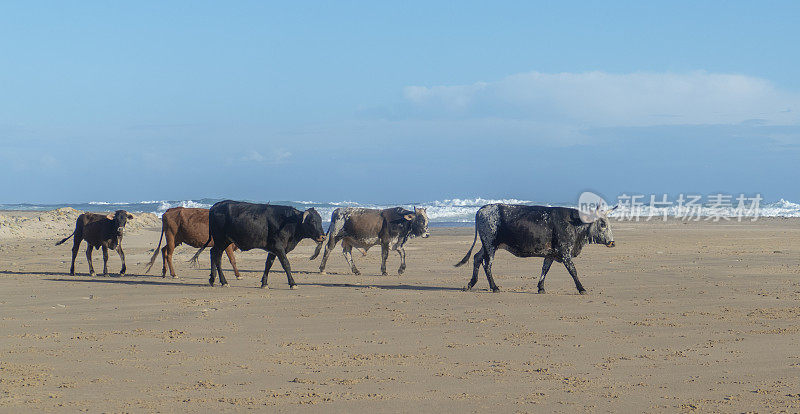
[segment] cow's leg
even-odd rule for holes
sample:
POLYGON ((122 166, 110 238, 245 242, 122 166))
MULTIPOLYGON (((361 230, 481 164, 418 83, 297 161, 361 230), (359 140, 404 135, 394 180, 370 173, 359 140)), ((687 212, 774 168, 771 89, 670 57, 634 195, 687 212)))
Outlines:
POLYGON ((119 241, 121 242, 117 245, 116 250, 121 259, 122 265, 120 272, 120 276, 124 275, 126 272, 126 268, 125 255, 123 251, 121 241, 119 241))
POLYGON ((291 290, 296 288, 296 284, 292 276, 290 264, 286 256, 285 252, 280 250, 275 252, 275 256, 277 257, 286 273, 287 277, 287 281, 291 290))
POLYGON ((473 262, 473 272, 472 277, 467 286, 463 287, 463 291, 467 291, 471 290, 478 281, 478 277, 480 266, 483 261, 484 255, 485 254, 482 247, 474 256, 473 262))
POLYGON ((215 251, 215 247, 212 247, 209 252, 210 258, 210 272, 209 285, 213 287, 214 286, 216 269, 215 266, 214 255, 215 251))
POLYGON ((172 278, 178 278, 174 268, 172 259, 176 245, 174 237, 169 230, 165 235, 166 237, 166 243, 162 251, 162 259, 163 263, 162 270, 162 277, 166 277, 166 269, 168 265, 170 274, 172 278))
POLYGON ((230 244, 225 250, 225 252, 233 268, 235 275, 236 279, 242 279, 236 264, 236 260, 234 254, 233 244, 230 244))
POLYGON ((329 254, 335 247, 335 246, 339 240, 335 235, 331 234, 328 238, 323 254, 322 260, 319 269, 320 269, 320 273, 325 274, 325 269, 329 254))
POLYGON ((491 288, 492 292, 498 292, 500 288, 496 285, 492 275, 492 263, 494 254, 494 250, 490 248, 483 248, 486 252, 484 258, 483 264, 487 279, 491 288))
POLYGON ((168 264, 168 248, 169 247, 165 246, 161 248, 162 262, 162 278, 166 277, 167 268, 168 264))
POLYGON ((566 255, 563 258, 563 262, 566 268, 572 277, 575 283, 575 285, 580 294, 586 294, 586 291, 579 280, 577 272, 575 267, 570 256, 566 255))
POLYGON ((383 276, 387 276, 388 274, 386 270, 386 263, 388 258, 389 252, 389 245, 387 244, 381 244, 381 273, 383 276))
POLYGON ((222 286, 226 286, 227 282, 224 278, 220 264, 222 255, 223 249, 215 245, 215 246, 210 249, 210 253, 211 271, 209 282, 210 286, 214 286, 215 276, 219 274, 219 280, 222 286))
POLYGON ((103 271, 102 275, 106 277, 108 273, 107 269, 108 255, 108 249, 106 246, 102 246, 103 262, 103 271))
POLYGON ((542 267, 542 271, 538 283, 538 293, 542 294, 545 293, 544 285, 546 276, 554 259, 550 258, 544 258, 543 266, 542 267))
POLYGON ((360 271, 356 267, 351 253, 352 251, 352 245, 345 240, 342 241, 343 249, 343 254, 346 260, 350 266, 352 272, 356 275, 361 275, 360 271))
POLYGON ((274 253, 269 252, 265 264, 265 269, 262 277, 261 284, 261 288, 267 288, 268 286, 268 274, 273 264, 276 257, 274 253))
POLYGON ((228 283, 223 273, 222 268, 222 262, 221 258, 225 248, 221 248, 217 251, 216 258, 216 267, 219 280, 222 287, 227 287, 228 283))
POLYGON ((70 275, 73 276, 75 275, 75 263, 76 257, 79 251, 80 243, 83 240, 76 237, 74 243, 72 250, 72 255, 70 271, 70 275))
POLYGON ((406 260, 406 254, 404 249, 403 246, 400 246, 397 251, 400 257, 401 262, 400 266, 398 270, 398 274, 401 275, 403 274, 406 268, 406 263, 405 258, 406 260))
POLYGON ((86 255, 88 263, 89 271, 90 276, 95 276, 95 272, 93 268, 92 259, 92 251, 94 247, 90 244, 87 246, 86 255))

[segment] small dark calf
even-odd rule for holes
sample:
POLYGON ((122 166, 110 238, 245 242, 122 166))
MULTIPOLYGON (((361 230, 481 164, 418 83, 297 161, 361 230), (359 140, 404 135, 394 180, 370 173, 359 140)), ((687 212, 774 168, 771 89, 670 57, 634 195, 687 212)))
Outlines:
POLYGON ((87 245, 86 254, 90 275, 94 277, 95 273, 92 263, 92 249, 102 249, 104 262, 103 275, 107 275, 108 249, 116 250, 122 260, 121 276, 126 272, 125 257, 122 248, 122 240, 124 229, 128 219, 132 219, 133 215, 123 210, 117 210, 114 214, 105 215, 94 213, 84 213, 79 216, 76 221, 75 229, 71 235, 59 241, 56 245, 62 244, 74 236, 70 271, 70 275, 75 275, 75 261, 81 242, 86 239, 87 245))

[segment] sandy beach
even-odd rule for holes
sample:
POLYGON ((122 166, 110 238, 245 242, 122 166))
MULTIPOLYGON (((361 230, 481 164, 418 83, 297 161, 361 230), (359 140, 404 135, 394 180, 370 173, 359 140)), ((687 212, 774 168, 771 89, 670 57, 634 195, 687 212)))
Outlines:
MULTIPOLYGON (((20 213, 0 211, 0 411, 235 411, 247 409, 276 411, 573 412, 800 411, 800 219, 761 219, 755 222, 612 222, 617 247, 588 246, 575 261, 588 295, 579 296, 565 268, 555 263, 547 279, 547 294, 535 294, 542 259, 518 259, 501 250, 493 266, 500 293, 490 293, 483 272, 474 292, 461 292, 471 275, 471 266, 453 268, 472 243, 472 228, 431 228, 431 238, 409 241, 406 274, 397 277, 398 255, 389 256, 390 276, 379 276, 380 249, 355 258, 363 276, 350 275, 339 246, 328 262, 328 276, 316 273, 319 262, 308 260, 315 243, 306 239, 289 256, 300 289, 289 291, 284 273, 276 263, 270 276, 270 290, 258 288, 266 254, 261 251, 236 253, 244 278, 236 281, 225 258, 229 287, 208 287, 208 254, 203 254, 200 269, 185 263, 196 250, 184 245, 175 250, 177 279, 161 278, 161 257, 148 275, 143 268, 159 239, 160 221, 147 216, 129 228, 123 241, 130 274, 89 277, 83 246, 76 262, 77 276, 68 276, 71 243, 53 246, 73 228, 75 212, 20 213)), ((119 271, 119 256, 111 252, 108 270, 119 271)), ((94 267, 102 270, 102 254, 94 254, 94 267)))

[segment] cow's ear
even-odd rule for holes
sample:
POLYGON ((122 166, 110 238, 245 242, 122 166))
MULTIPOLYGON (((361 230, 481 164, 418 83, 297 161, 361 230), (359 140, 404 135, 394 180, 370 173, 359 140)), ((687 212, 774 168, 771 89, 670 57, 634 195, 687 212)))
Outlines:
POLYGON ((598 215, 597 214, 589 213, 584 212, 579 210, 578 213, 579 218, 581 222, 586 223, 592 223, 598 219, 598 215))
POLYGON ((114 219, 114 214, 108 214, 106 217, 107 219, 112 220, 114 219))
POLYGON ((408 221, 412 221, 415 217, 415 214, 405 214, 403 217, 404 219, 408 221))
POLYGON ((128 213, 127 216, 128 219, 133 219, 134 217, 132 214, 128 213))

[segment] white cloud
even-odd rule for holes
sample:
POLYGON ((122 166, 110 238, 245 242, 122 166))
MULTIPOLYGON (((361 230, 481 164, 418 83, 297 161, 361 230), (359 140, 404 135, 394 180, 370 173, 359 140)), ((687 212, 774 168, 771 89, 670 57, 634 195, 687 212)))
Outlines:
POLYGON ((262 154, 254 150, 248 150, 241 158, 241 160, 244 161, 261 162, 265 159, 262 154))
POLYGON ((512 75, 496 82, 479 82, 467 85, 422 87, 410 86, 404 89, 404 96, 415 108, 416 113, 425 117, 464 118, 499 118, 525 120, 582 127, 615 126, 637 126, 691 124, 734 124, 757 119, 769 124, 797 124, 800 119, 800 95, 781 90, 767 80, 745 75, 698 72, 685 73, 645 73, 613 74, 601 72, 547 74, 535 72, 512 75))
POLYGON ((291 157, 292 153, 282 148, 270 150, 267 156, 262 155, 261 153, 255 150, 250 150, 240 157, 240 160, 246 162, 250 162, 274 164, 282 163, 286 161, 291 157))

